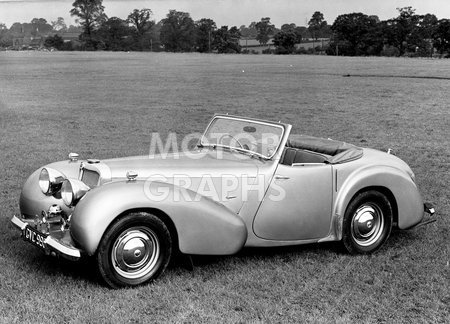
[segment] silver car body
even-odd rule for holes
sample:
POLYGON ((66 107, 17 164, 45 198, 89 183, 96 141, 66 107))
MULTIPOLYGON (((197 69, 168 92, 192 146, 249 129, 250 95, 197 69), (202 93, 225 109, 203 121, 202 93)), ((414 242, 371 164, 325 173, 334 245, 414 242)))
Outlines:
MULTIPOLYGON (((245 246, 261 247, 278 246, 341 240, 344 213, 352 198, 363 190, 374 188, 384 193, 393 204, 394 224, 400 229, 409 229, 422 221, 424 205, 414 180, 414 174, 405 162, 394 155, 371 149, 357 147, 340 142, 303 136, 294 141, 290 125, 225 115, 216 115, 211 123, 218 119, 259 124, 279 128, 279 143, 265 155, 251 154, 241 146, 242 150, 227 150, 219 146, 203 147, 188 153, 175 153, 164 155, 120 158, 101 161, 94 160, 80 161, 75 159, 48 164, 46 168, 57 170, 66 178, 82 180, 91 187, 74 208, 65 206, 59 195, 44 195, 38 185, 41 168, 35 171, 24 184, 20 200, 21 216, 14 216, 12 222, 23 230, 28 225, 39 229, 43 217, 52 205, 59 205, 71 224, 50 232, 44 245, 46 250, 76 260, 83 254, 94 255, 105 232, 116 218, 131 211, 148 211, 162 218, 175 237, 179 250, 186 254, 221 255, 236 253, 245 246), (313 160, 285 162, 287 151, 290 146, 294 150, 327 158, 326 162, 317 162, 313 160), (201 194, 211 185, 219 189, 214 196, 201 194), (328 146, 334 149, 339 148, 334 155, 314 151, 328 151, 328 146), (227 178, 232 179, 225 185, 227 192, 222 192, 227 178), (307 149, 298 148, 304 142, 307 149)), ((253 132, 253 127, 246 127, 249 132, 253 132)))

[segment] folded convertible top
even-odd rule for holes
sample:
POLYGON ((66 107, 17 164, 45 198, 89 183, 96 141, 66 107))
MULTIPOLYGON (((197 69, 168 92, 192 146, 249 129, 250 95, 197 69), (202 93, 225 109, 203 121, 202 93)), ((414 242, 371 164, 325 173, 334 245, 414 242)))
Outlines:
POLYGON ((334 164, 344 163, 361 158, 363 154, 363 149, 357 146, 345 142, 303 135, 290 135, 290 136, 286 144, 287 147, 306 150, 327 155, 327 163, 334 164))

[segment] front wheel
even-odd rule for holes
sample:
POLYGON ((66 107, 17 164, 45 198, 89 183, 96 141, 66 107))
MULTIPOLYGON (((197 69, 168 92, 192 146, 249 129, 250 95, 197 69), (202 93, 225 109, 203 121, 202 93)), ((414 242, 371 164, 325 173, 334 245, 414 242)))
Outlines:
POLYGON ((349 252, 353 254, 367 254, 375 251, 380 248, 390 235, 393 219, 393 213, 391 203, 382 193, 373 190, 360 193, 351 201, 345 213, 343 223, 343 241, 344 245, 349 252))
POLYGON ((116 288, 139 285, 156 279, 165 269, 169 263, 172 251, 172 242, 169 230, 165 224, 159 218, 154 215, 146 213, 131 213, 114 222, 108 229, 101 240, 97 253, 97 263, 100 274, 106 283, 112 288, 116 288))

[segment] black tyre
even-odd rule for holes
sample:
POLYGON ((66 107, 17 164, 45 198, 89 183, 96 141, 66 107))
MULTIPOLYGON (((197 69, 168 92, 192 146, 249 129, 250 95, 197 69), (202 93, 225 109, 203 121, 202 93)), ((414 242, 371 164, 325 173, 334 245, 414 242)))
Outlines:
POLYGON ((347 250, 352 254, 366 254, 371 253, 380 248, 390 235, 393 219, 393 213, 390 201, 380 192, 372 190, 360 193, 349 204, 345 213, 343 223, 343 243, 347 250))
POLYGON ((110 287, 115 288, 138 285, 149 282, 155 279, 164 272, 169 262, 172 252, 172 241, 170 233, 166 226, 159 218, 154 215, 146 213, 131 213, 114 222, 107 230, 100 243, 96 256, 98 269, 100 274, 104 280, 110 287))

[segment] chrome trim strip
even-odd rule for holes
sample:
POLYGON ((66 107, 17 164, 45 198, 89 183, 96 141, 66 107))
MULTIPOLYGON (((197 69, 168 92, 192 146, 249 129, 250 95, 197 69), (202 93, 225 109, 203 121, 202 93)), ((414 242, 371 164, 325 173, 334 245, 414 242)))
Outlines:
POLYGON ((26 227, 28 224, 29 223, 24 222, 15 215, 14 215, 12 219, 11 220, 12 223, 17 227, 23 231, 26 227))
POLYGON ((81 258, 81 254, 80 250, 73 247, 70 247, 60 243, 60 242, 56 240, 50 236, 46 236, 48 237, 44 240, 44 243, 51 247, 53 249, 61 254, 66 257, 68 257, 71 259, 77 259, 81 258))
POLYGON ((294 163, 290 166, 296 167, 294 166, 316 166, 327 165, 327 163, 315 162, 311 162, 309 163, 294 163))

